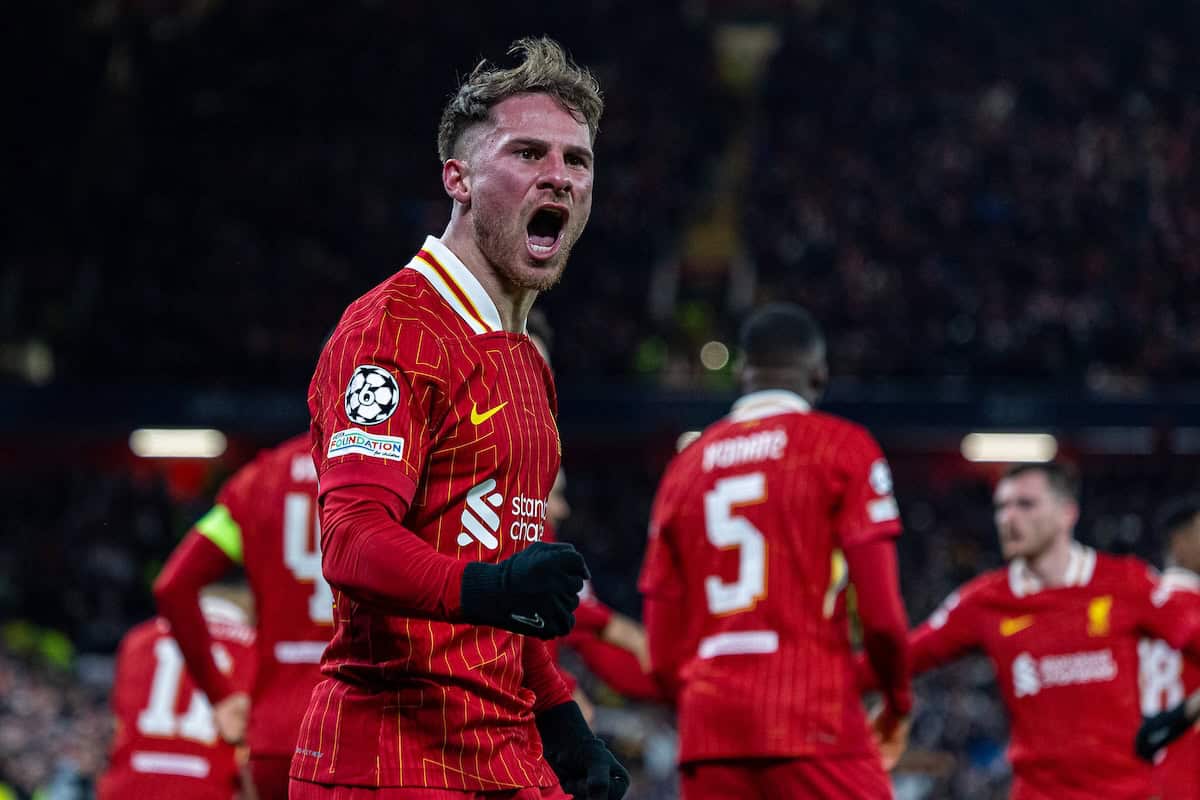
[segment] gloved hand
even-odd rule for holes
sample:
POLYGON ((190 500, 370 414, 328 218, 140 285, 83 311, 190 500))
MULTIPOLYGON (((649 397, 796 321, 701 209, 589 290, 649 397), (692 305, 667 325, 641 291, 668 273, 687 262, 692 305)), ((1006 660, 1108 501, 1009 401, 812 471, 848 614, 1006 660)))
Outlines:
POLYGON ((1192 723, 1188 718, 1186 703, 1179 703, 1172 709, 1144 719, 1135 739, 1135 750, 1140 757, 1147 761, 1153 761, 1155 754, 1162 748, 1186 732, 1192 723))
POLYGON ((464 620, 473 624, 484 624, 543 639, 549 639, 566 635, 574 625, 573 611, 579 604, 579 593, 589 575, 583 558, 570 544, 538 542, 497 564, 473 562, 466 567, 462 577, 461 598, 464 620))
POLYGON ((607 748, 603 741, 595 736, 585 721, 578 705, 573 700, 547 710, 536 717, 536 723, 542 739, 544 755, 557 776, 564 791, 577 800, 620 800, 628 790, 631 776, 607 748))

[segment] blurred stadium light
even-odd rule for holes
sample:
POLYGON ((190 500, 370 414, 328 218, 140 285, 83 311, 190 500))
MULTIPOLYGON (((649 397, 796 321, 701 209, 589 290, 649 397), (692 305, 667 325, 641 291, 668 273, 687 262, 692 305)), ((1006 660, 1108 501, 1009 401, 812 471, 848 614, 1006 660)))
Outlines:
POLYGON ((1044 433, 987 433, 977 432, 969 434, 962 440, 961 451, 965 459, 974 462, 1047 462, 1053 460, 1059 448, 1055 437, 1044 433))
POLYGON ((226 436, 220 431, 213 429, 164 429, 144 428, 133 431, 129 438, 130 449, 135 455, 145 458, 216 458, 224 453, 227 445, 226 436))

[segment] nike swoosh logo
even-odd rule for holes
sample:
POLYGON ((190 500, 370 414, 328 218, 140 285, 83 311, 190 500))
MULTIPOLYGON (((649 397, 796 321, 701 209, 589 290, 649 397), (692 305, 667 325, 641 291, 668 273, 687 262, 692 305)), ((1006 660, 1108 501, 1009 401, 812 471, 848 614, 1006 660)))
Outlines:
POLYGON ((539 614, 535 614, 531 617, 525 616, 514 612, 510 614, 511 618, 516 622, 540 629, 545 628, 545 623, 539 614))
POLYGON ((505 401, 497 406, 482 413, 478 412, 476 404, 473 402, 470 418, 471 423, 477 426, 483 423, 502 410, 509 403, 505 401))
POLYGON ((1011 636, 1030 627, 1034 624, 1034 618, 1031 614, 1018 617, 1008 618, 1001 621, 1000 628, 1001 635, 1006 637, 1011 636))

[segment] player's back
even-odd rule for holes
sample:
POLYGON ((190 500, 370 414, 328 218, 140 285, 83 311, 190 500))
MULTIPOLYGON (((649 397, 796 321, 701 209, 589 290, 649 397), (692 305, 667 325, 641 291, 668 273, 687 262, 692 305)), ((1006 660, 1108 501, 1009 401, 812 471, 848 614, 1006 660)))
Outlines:
MULTIPOLYGON (((683 584, 683 604, 689 611, 686 650, 690 655, 680 670, 681 761, 718 758, 855 754, 869 751, 865 721, 853 676, 844 593, 848 573, 841 547, 899 530, 888 468, 872 438, 862 428, 832 416, 807 410, 798 397, 786 394, 782 403, 735 406, 734 413, 713 425, 673 461, 662 483, 652 522, 652 533, 670 553, 683 584)), ((644 590, 653 593, 654 573, 643 574, 644 590)))
POLYGON ((320 533, 316 503, 317 479, 311 456, 311 441, 307 433, 291 439, 257 457, 228 483, 219 500, 232 508, 242 530, 243 562, 254 596, 257 620, 257 666, 252 693, 252 710, 247 740, 254 754, 292 756, 301 718, 314 685, 320 680, 319 662, 332 633, 332 593, 321 573, 320 533))
MULTIPOLYGON (((1170 709, 1200 688, 1200 667, 1162 640, 1146 639, 1139 643, 1139 679, 1142 700, 1141 709, 1143 716, 1152 716, 1170 709)), ((1174 800, 1200 800, 1200 733, 1195 726, 1160 753, 1154 764, 1154 784, 1159 797, 1174 800)), ((1187 570, 1167 569, 1156 591, 1171 593, 1177 601, 1200 608, 1200 576, 1187 570)))
MULTIPOLYGON (((210 704, 187 673, 181 653, 164 620, 156 619, 139 624, 126 635, 119 649, 111 703, 117 727, 108 769, 97 787, 99 800, 173 800, 184 797, 202 800, 230 800, 238 789, 234 749, 219 739, 210 704)), ((221 669, 231 675, 235 685, 245 687, 253 662, 253 631, 237 621, 234 614, 221 614, 221 621, 209 616, 209 628, 214 640, 213 655, 221 669)), ((206 601, 206 609, 216 605, 206 601)))

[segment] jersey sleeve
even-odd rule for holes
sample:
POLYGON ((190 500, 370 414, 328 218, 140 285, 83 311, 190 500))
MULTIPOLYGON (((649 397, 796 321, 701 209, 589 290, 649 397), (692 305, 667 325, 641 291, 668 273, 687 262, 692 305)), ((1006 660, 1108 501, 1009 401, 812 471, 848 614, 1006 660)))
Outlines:
POLYGON ((572 636, 593 635, 599 635, 613 618, 614 611, 598 599, 591 589, 589 581, 580 595, 580 606, 575 610, 576 625, 568 635, 567 640, 571 640, 572 636))
POLYGON ((976 595, 971 586, 967 586, 949 595, 932 615, 909 635, 909 657, 912 675, 916 675, 959 658, 980 645, 976 595))
POLYGON ((571 692, 558 667, 554 662, 545 643, 531 637, 524 637, 522 657, 524 671, 524 683, 535 695, 533 712, 537 714, 571 700, 571 692))
POLYGON ((1170 581, 1164 580, 1146 564, 1131 558, 1127 565, 1129 573, 1124 584, 1130 592, 1134 603, 1139 612, 1139 628, 1150 637, 1164 640, 1173 648, 1183 651, 1194 662, 1200 661, 1200 608, 1189 594, 1181 591, 1170 581))
POLYGON ((687 607, 686 586, 673 544, 670 523, 672 489, 668 478, 663 484, 652 511, 648 545, 639 581, 639 589, 644 596, 643 613, 653 677, 662 694, 669 702, 673 702, 681 687, 679 672, 689 653, 686 615, 683 610, 687 607))
POLYGON ((893 495, 893 483, 890 468, 877 443, 864 429, 853 427, 847 441, 835 450, 834 477, 841 491, 834 519, 834 530, 843 548, 885 537, 898 535, 901 530, 898 505, 893 495))
POLYGON ((371 485, 386 488, 408 503, 412 499, 436 432, 446 410, 444 373, 447 358, 440 341, 416 322, 387 319, 350 324, 342 323, 323 352, 310 391, 309 403, 315 438, 315 457, 321 493, 352 485, 371 485))
MULTIPOLYGON (((228 553, 201 531, 198 523, 173 552, 155 582, 153 590, 158 611, 169 623, 189 671, 198 686, 213 703, 218 702, 235 690, 214 660, 211 653, 211 637, 200 607, 200 592, 202 588, 225 574, 232 565, 228 553)), ((204 519, 213 516, 211 511, 204 519)))
POLYGON ((253 518, 260 505, 256 500, 256 490, 261 467, 256 460, 245 466, 236 473, 221 487, 213 507, 194 524, 194 531, 214 544, 233 564, 244 564, 244 547, 243 532, 254 528, 253 518))
POLYGON ((649 527, 647 548, 638 582, 639 591, 645 596, 680 598, 684 592, 683 578, 671 545, 669 524, 675 502, 673 473, 669 469, 653 502, 649 527))

